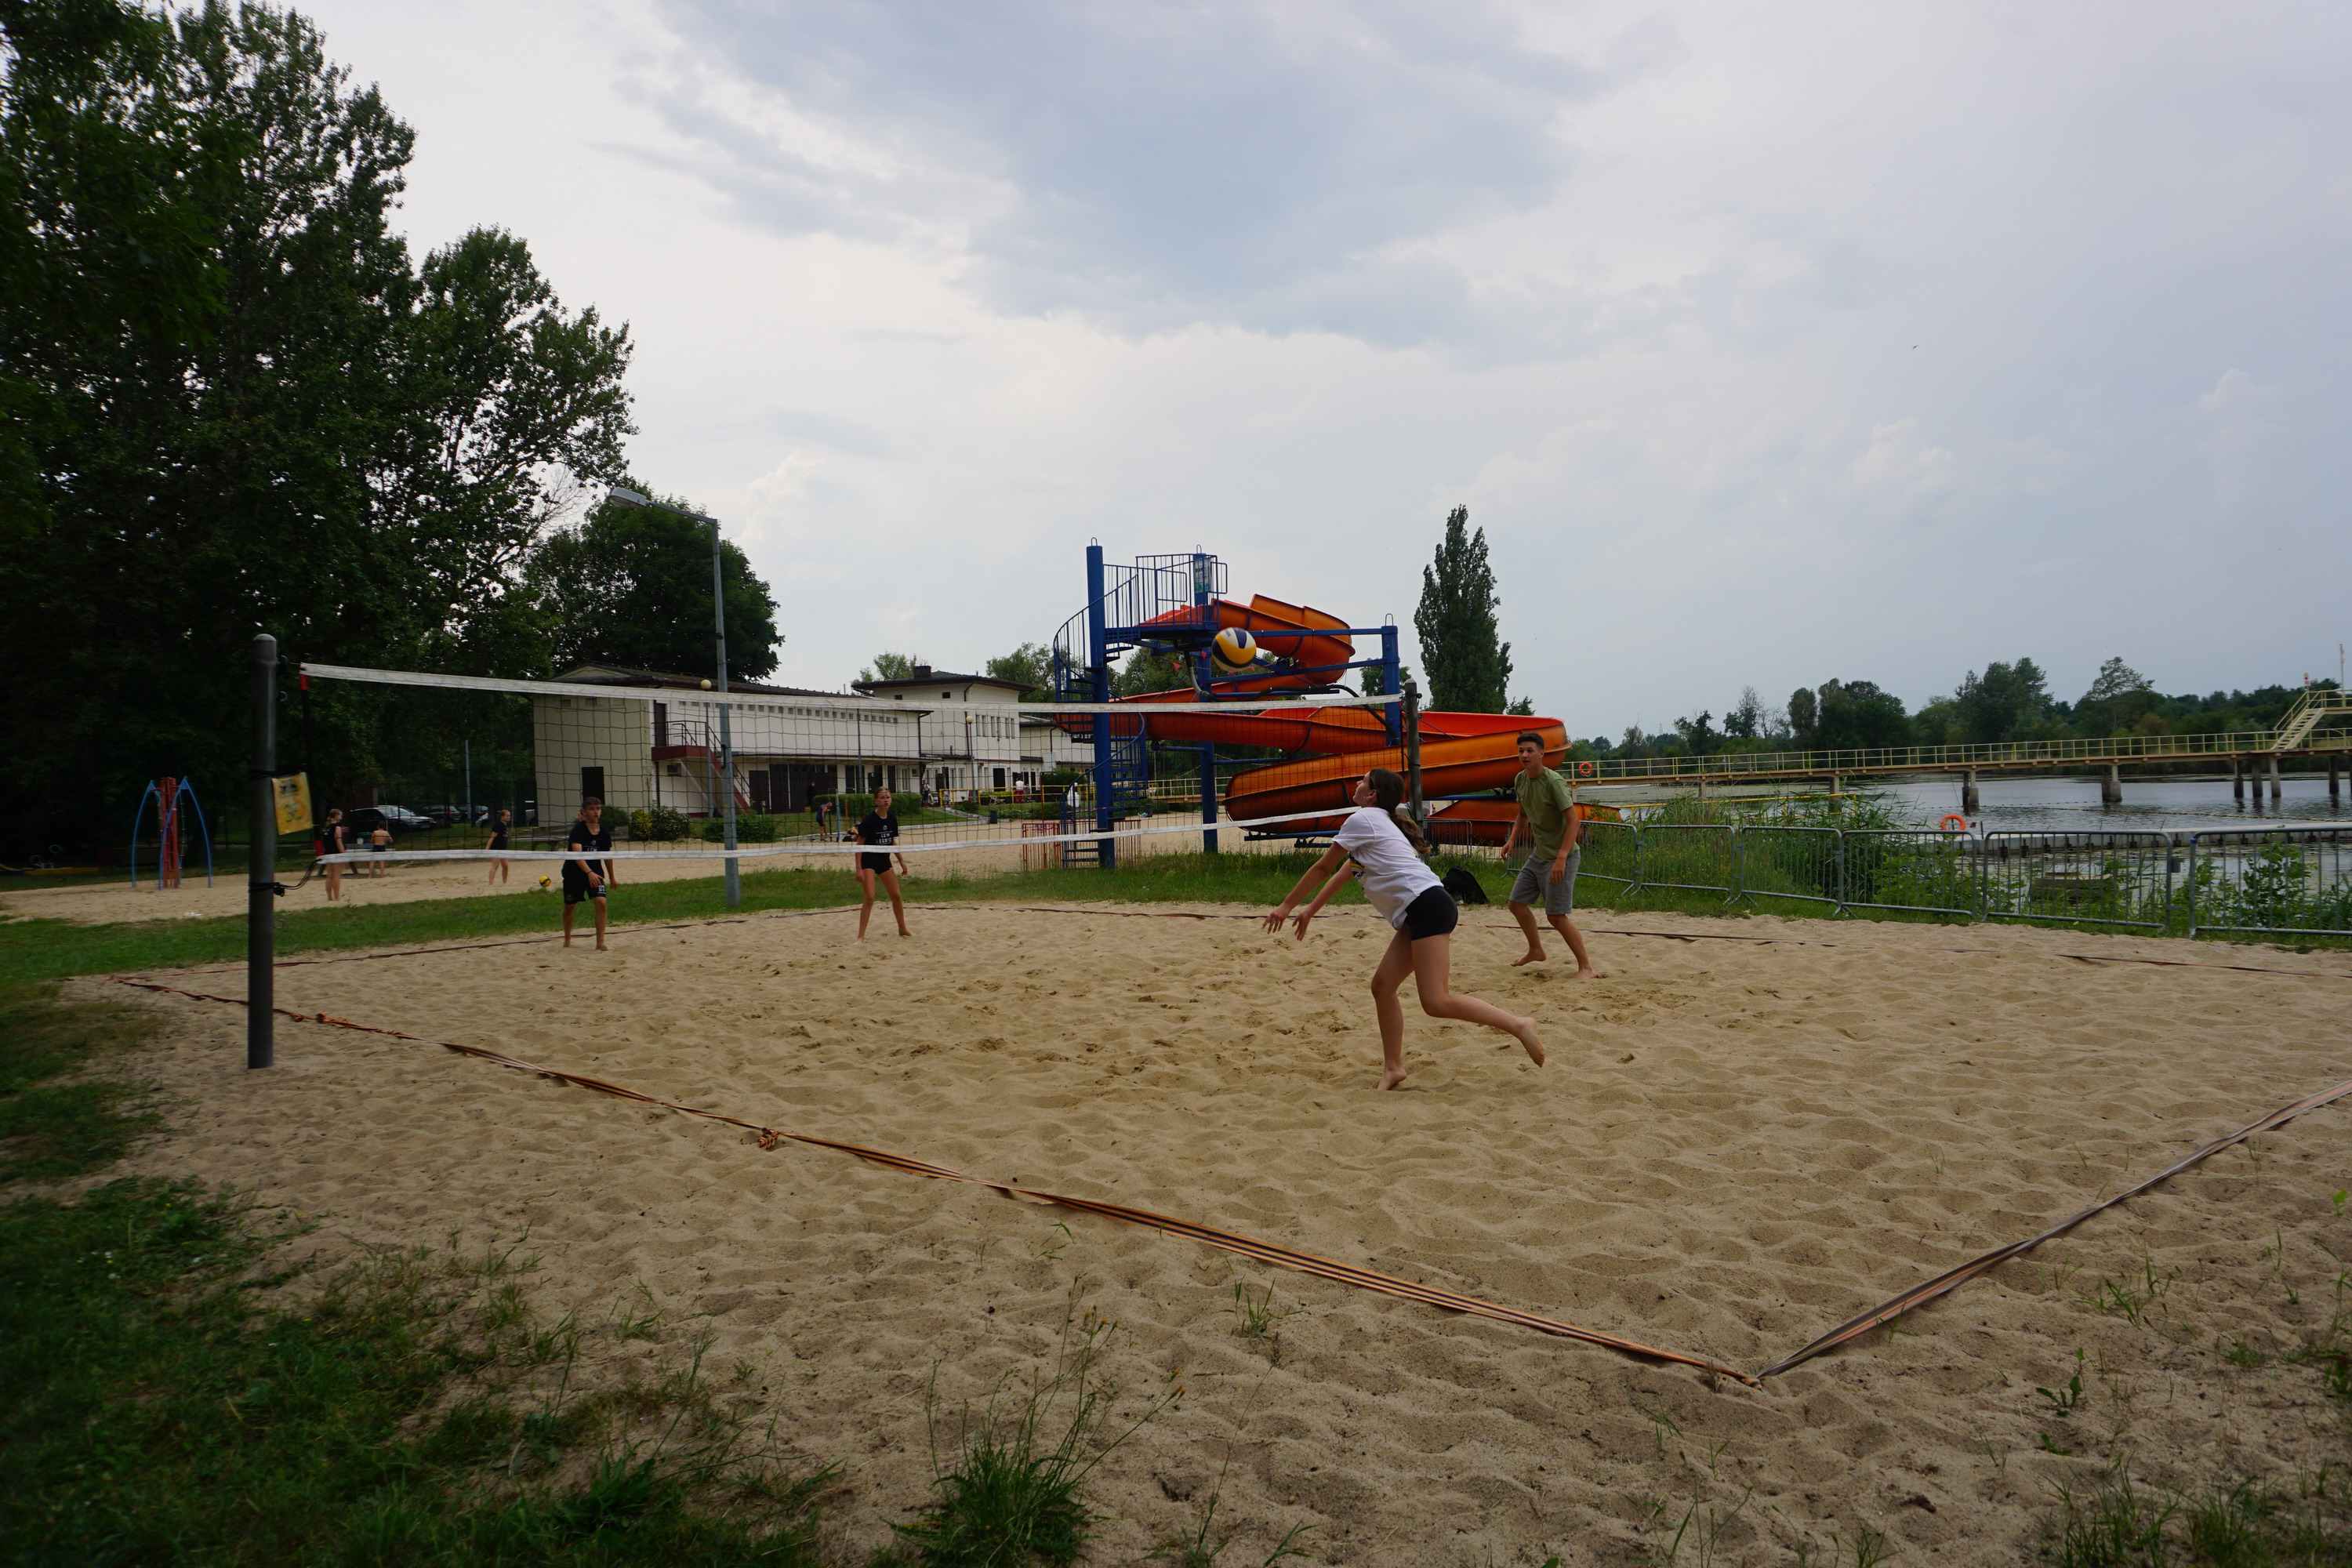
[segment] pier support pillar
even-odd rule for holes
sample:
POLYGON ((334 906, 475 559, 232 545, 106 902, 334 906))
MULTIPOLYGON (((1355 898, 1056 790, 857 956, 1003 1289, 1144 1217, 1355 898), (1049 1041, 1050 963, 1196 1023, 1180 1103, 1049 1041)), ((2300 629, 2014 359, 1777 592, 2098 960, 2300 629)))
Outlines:
POLYGON ((1979 810, 1979 792, 1977 770, 1969 769, 1964 774, 1961 789, 1961 807, 1963 815, 1975 816, 1979 810))
POLYGON ((1836 773, 1832 773, 1829 776, 1830 794, 1833 799, 1841 793, 1841 778, 1836 773))
POLYGON ((2341 766, 2338 759, 2331 755, 2328 763, 2327 784, 2331 810, 2340 803, 2341 794, 2341 766))
POLYGON ((2245 784, 2244 772, 2239 758, 2234 755, 2231 759, 2231 773, 2233 799, 2242 805, 2245 798, 2245 784))
POLYGON ((2111 763, 2105 771, 2102 783, 2101 797, 2103 805, 2110 805, 2121 804, 2123 796, 2119 765, 2111 763))
POLYGON ((2282 797, 2282 784, 2279 761, 2274 754, 2268 760, 2268 777, 2270 798, 2275 803, 2282 797))

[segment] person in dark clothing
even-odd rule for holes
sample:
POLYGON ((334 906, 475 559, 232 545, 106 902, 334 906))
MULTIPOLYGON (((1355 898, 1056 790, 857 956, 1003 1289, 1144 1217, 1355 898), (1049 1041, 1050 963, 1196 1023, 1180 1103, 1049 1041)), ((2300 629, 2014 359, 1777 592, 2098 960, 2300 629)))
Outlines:
MULTIPOLYGON (((323 856, 337 856, 347 852, 351 847, 348 829, 343 821, 343 814, 340 808, 330 809, 326 821, 320 827, 320 849, 323 856)), ((340 901, 343 866, 340 862, 330 861, 326 868, 327 896, 330 901, 340 901)))
POLYGON ((567 849, 575 855, 562 862, 564 900, 563 918, 563 943, 568 947, 572 942, 575 904, 588 900, 593 902, 597 951, 606 950, 607 894, 613 877, 611 862, 596 857, 611 852, 613 840, 610 829, 602 824, 602 800, 592 795, 583 802, 581 817, 574 822, 567 839, 567 849))
MULTIPOLYGON (((496 813, 485 847, 492 852, 509 848, 512 824, 510 810, 501 807, 496 813)), ((509 862, 502 858, 490 863, 489 885, 495 885, 509 879, 509 862)))
POLYGON ((908 870, 903 855, 889 848, 897 843, 899 830, 891 792, 886 788, 876 793, 871 808, 857 825, 856 841, 862 845, 881 847, 882 853, 862 853, 856 858, 863 897, 858 923, 858 938, 864 940, 875 900, 877 878, 887 893, 900 936, 909 936, 898 878, 908 870), (898 862, 898 871, 891 869, 894 856, 898 862))

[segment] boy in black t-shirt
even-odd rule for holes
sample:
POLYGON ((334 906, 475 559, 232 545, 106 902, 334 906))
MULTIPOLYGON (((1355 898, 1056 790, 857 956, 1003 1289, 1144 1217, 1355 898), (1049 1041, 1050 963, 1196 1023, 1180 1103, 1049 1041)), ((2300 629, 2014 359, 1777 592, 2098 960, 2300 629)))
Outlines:
POLYGON ((602 803, 598 797, 588 797, 583 804, 581 817, 572 824, 566 847, 580 857, 562 861, 564 902, 563 916, 563 943, 572 944, 574 906, 583 900, 593 900, 597 951, 606 950, 607 889, 614 878, 610 862, 591 856, 610 852, 613 842, 611 831, 601 823, 602 803))
POLYGON ((909 937, 898 878, 908 870, 903 854, 895 854, 898 868, 895 873, 890 868, 899 830, 891 792, 886 788, 875 793, 872 807, 857 825, 856 838, 860 844, 881 847, 884 852, 859 854, 857 870, 864 894, 858 923, 858 938, 865 939, 874 902, 877 877, 887 890, 901 937, 909 937))

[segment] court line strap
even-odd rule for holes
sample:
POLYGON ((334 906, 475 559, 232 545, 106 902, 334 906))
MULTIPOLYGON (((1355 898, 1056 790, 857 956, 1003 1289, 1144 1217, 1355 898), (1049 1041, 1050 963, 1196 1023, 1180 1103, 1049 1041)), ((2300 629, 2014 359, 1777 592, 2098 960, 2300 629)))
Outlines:
MULTIPOLYGON (((756 1123, 730 1114, 682 1104, 603 1079, 520 1060, 486 1048, 436 1040, 327 1015, 272 1007, 277 1016, 442 1047, 451 1052, 618 1098, 740 1128, 755 1134, 760 1148, 772 1149, 784 1140, 838 1152, 906 1173, 986 1188, 1009 1198, 1092 1214, 1360 1289, 1578 1342, 1647 1361, 1688 1366, 1754 1387, 1759 1384, 1752 1375, 1703 1357, 1653 1346, 1297 1250, 1275 1243, 1131 1205, 1057 1194, 983 1178, 868 1146, 756 1123)), ((117 975, 116 983, 146 991, 227 1005, 250 1006, 247 999, 200 993, 144 980, 117 975)))
POLYGON ((2132 1186, 2080 1211, 2032 1237, 1979 1255, 1845 1321, 1798 1351, 1760 1371, 1759 1381, 1782 1373, 1823 1352, 1857 1337, 1906 1311, 1934 1300, 1999 1265, 2069 1231, 2092 1217, 2148 1190, 2215 1154, 2263 1131, 2272 1131, 2302 1115, 2352 1094, 2351 1079, 2296 1100, 2200 1147, 2132 1186))

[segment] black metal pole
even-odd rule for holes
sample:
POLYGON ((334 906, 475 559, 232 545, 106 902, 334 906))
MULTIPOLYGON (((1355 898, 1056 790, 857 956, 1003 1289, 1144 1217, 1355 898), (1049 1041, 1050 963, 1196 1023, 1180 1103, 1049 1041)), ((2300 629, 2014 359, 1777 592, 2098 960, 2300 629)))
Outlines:
POLYGON ((254 637, 251 648, 253 714, 248 861, 247 1068, 267 1068, 274 1064, 274 978, 275 847, 275 680, 278 652, 275 637, 264 633, 254 637))
POLYGON ((1416 826, 1426 833, 1427 821, 1423 797, 1419 726, 1420 702, 1417 686, 1409 679, 1402 684, 1402 730, 1410 814, 1416 826))
POLYGON ((719 715, 724 795, 724 847, 728 852, 724 872, 725 903, 730 910, 740 906, 740 862, 733 855, 738 847, 730 712, 730 706, 722 700, 729 689, 729 680, 724 621, 722 551, 719 521, 714 516, 710 521, 714 592, 714 616, 718 692, 721 695, 719 715))

